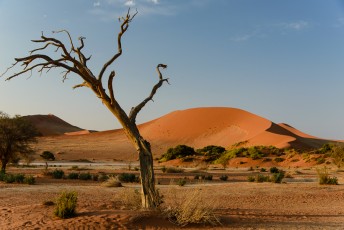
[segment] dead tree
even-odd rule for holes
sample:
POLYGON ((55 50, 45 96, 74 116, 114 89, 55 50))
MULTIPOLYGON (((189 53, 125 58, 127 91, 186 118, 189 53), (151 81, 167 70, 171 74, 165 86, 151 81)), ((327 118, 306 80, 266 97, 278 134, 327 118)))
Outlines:
POLYGON ((73 73, 82 78, 84 82, 72 88, 86 87, 90 88, 115 117, 116 117, 122 126, 128 138, 135 147, 139 156, 140 166, 142 194, 142 208, 152 208, 156 207, 161 203, 161 199, 155 187, 155 178, 153 168, 153 158, 150 143, 141 136, 136 124, 136 117, 141 110, 153 97, 164 82, 168 82, 168 78, 163 78, 160 69, 164 69, 168 66, 164 64, 158 64, 156 68, 158 75, 158 81, 153 87, 149 96, 136 106, 131 109, 129 115, 123 110, 116 99, 113 86, 113 80, 115 76, 115 71, 111 71, 106 79, 104 76, 109 66, 115 62, 122 54, 122 37, 137 14, 137 12, 131 15, 130 8, 125 17, 120 17, 120 31, 117 38, 117 53, 112 56, 103 66, 98 75, 94 75, 92 71, 88 68, 87 63, 91 57, 86 57, 83 52, 84 44, 84 37, 80 37, 78 46, 74 45, 72 38, 69 32, 65 30, 55 31, 52 33, 62 33, 66 34, 69 43, 68 47, 60 40, 53 37, 47 37, 42 34, 40 40, 32 40, 32 42, 42 44, 39 48, 30 51, 29 56, 19 58, 15 58, 15 62, 3 75, 4 75, 17 64, 21 64, 22 68, 20 72, 11 74, 5 79, 8 80, 26 73, 30 73, 35 69, 41 74, 55 68, 59 68, 63 70, 62 75, 64 81, 69 74, 73 73), (48 48, 53 48, 58 57, 53 59, 52 55, 46 54, 48 48), (106 84, 104 87, 103 82, 107 82, 107 90, 105 90, 106 84))

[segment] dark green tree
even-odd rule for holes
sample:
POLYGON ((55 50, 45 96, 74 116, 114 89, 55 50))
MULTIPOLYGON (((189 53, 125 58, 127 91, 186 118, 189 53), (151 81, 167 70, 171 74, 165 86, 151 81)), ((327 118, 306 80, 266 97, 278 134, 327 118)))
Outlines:
POLYGON ((1 169, 1 173, 5 173, 7 164, 21 156, 25 158, 30 156, 34 152, 31 146, 32 143, 36 142, 36 137, 38 134, 38 132, 34 126, 29 121, 22 117, 18 116, 11 117, 4 113, 0 111, 0 153, 1 169))

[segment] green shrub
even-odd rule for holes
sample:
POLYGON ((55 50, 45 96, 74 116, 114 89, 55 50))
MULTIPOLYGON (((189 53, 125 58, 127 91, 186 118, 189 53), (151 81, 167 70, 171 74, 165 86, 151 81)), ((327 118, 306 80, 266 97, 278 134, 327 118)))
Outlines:
POLYGON ((79 179, 82 180, 91 180, 92 179, 92 175, 89 173, 80 173, 79 175, 79 179))
POLYGON ((204 160, 209 161, 213 161, 217 159, 225 152, 225 148, 220 146, 210 145, 196 151, 196 152, 200 154, 205 156, 207 158, 204 160))
POLYGON ((165 173, 167 168, 165 167, 167 166, 163 166, 161 169, 162 172, 165 173))
POLYGON ((338 168, 342 168, 340 167, 344 166, 344 146, 338 144, 333 147, 330 157, 331 156, 333 160, 333 162, 338 168))
POLYGON ((92 177, 93 182, 94 181, 98 181, 99 177, 97 174, 93 174, 92 177))
POLYGON ((260 171, 261 172, 265 172, 268 171, 264 168, 261 168, 260 171))
POLYGON ((321 164, 325 163, 326 159, 325 161, 325 158, 321 157, 316 159, 317 163, 317 164, 321 164))
POLYGON ((186 183, 186 179, 184 178, 180 179, 177 181, 177 183, 179 186, 184 186, 186 183))
POLYGON ((270 173, 279 173, 280 172, 278 168, 276 167, 271 167, 270 169, 270 173))
POLYGON ((67 177, 69 179, 79 179, 79 174, 77 173, 71 172, 73 173, 69 173, 67 177))
POLYGON ((282 162, 286 159, 279 157, 278 157, 273 160, 276 162, 282 162))
POLYGON ((26 177, 25 176, 24 183, 27 184, 32 185, 36 183, 35 178, 31 175, 26 177))
POLYGON ((269 176, 265 176, 261 174, 257 174, 255 178, 255 180, 257 183, 268 182, 270 181, 270 177, 269 176))
POLYGON ((223 181, 227 181, 228 180, 228 176, 226 175, 222 175, 218 178, 223 181))
POLYGON ((179 145, 173 148, 169 148, 166 153, 162 155, 161 159, 162 161, 166 161, 175 159, 182 158, 188 156, 195 155, 196 152, 195 152, 194 148, 184 145, 179 145))
POLYGON ((330 177, 326 167, 322 168, 324 169, 317 169, 317 172, 320 186, 321 185, 325 184, 332 185, 338 185, 338 181, 337 177, 330 177))
POLYGON ((253 159, 253 160, 260 159, 266 155, 262 152, 260 150, 257 146, 252 147, 248 148, 247 152, 248 152, 249 157, 253 159))
POLYGON ((103 182, 109 179, 109 176, 105 174, 101 174, 98 178, 98 181, 103 182))
POLYGON ((57 217, 59 217, 63 219, 72 217, 76 215, 77 197, 77 193, 75 192, 68 192, 64 191, 66 192, 62 192, 58 198, 57 197, 54 213, 57 217))
POLYGON ((55 159, 55 157, 53 153, 49 151, 45 151, 39 156, 46 160, 50 160, 54 161, 55 159))
POLYGON ((255 177, 253 176, 248 176, 247 180, 250 182, 254 182, 255 181, 255 177))
POLYGON ((7 183, 14 183, 15 181, 15 176, 11 174, 5 174, 4 178, 3 179, 4 182, 7 183))
POLYGON ((271 178, 270 176, 270 181, 274 183, 281 183, 284 177, 285 177, 285 173, 282 171, 278 172, 280 173, 276 173, 272 174, 271 178))
POLYGON ((203 178, 206 180, 212 180, 213 179, 213 175, 207 175, 203 178))
POLYGON ((15 174, 14 177, 16 183, 23 183, 25 178, 25 175, 21 174, 15 174))
POLYGON ((195 180, 199 180, 200 176, 201 175, 196 174, 194 177, 195 180))
POLYGON ((138 180, 140 179, 136 176, 134 175, 136 174, 127 173, 122 173, 117 176, 117 177, 120 182, 129 182, 131 183, 140 181, 138 180))
POLYGON ((62 170, 56 169, 52 171, 52 177, 55 179, 62 179, 64 176, 64 171, 62 170))
POLYGON ((325 144, 315 152, 319 154, 324 154, 329 152, 333 152, 332 151, 336 146, 334 144, 328 143, 326 144, 325 144))
POLYGON ((4 181, 4 179, 6 175, 4 172, 0 172, 0 181, 4 181))

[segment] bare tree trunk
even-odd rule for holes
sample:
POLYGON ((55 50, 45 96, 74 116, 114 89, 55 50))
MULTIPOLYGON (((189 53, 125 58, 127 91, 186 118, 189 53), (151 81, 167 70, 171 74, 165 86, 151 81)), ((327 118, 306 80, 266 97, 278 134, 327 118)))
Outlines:
POLYGON ((158 192, 155 187, 155 178, 153 166, 153 158, 149 142, 142 140, 141 142, 142 148, 138 151, 140 164, 141 186, 141 193, 142 207, 145 208, 153 208, 158 207, 161 203, 161 198, 158 192))

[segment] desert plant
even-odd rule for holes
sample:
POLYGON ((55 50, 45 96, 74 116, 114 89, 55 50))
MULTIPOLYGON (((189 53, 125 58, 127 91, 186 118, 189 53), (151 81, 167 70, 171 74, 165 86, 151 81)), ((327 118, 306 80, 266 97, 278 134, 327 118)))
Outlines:
POLYGON ((12 174, 5 174, 3 180, 5 183, 14 183, 15 181, 15 176, 12 174))
POLYGON ((80 173, 79 175, 79 179, 82 180, 91 180, 92 179, 92 175, 89 173, 80 173))
POLYGON ((116 194, 114 199, 120 203, 125 209, 136 210, 140 209, 142 204, 141 199, 141 195, 139 191, 140 190, 129 188, 124 188, 116 194))
POLYGON ((222 175, 218 178, 223 181, 227 181, 228 180, 228 176, 226 175, 222 175))
POLYGON ((339 144, 335 146, 334 146, 331 153, 331 156, 333 160, 333 163, 339 168, 341 168, 344 164, 344 146, 339 144))
POLYGON ((59 217, 63 219, 69 218, 75 216, 76 214, 76 209, 78 197, 77 199, 77 193, 74 191, 69 192, 65 191, 60 194, 56 201, 56 204, 54 212, 55 216, 59 217))
POLYGON ((16 183, 23 183, 25 178, 25 175, 23 174, 15 174, 14 177, 16 183))
POLYGON ((55 157, 53 153, 49 151, 43 151, 41 155, 39 156, 46 160, 50 160, 54 161, 55 159, 55 157))
POLYGON ((256 178, 253 176, 248 176, 247 180, 250 182, 254 182, 256 178))
POLYGON ((118 178, 113 176, 111 177, 110 177, 105 181, 102 183, 102 186, 107 187, 122 187, 122 185, 118 178))
POLYGON ((326 167, 325 167, 321 169, 317 169, 318 178, 320 186, 321 185, 325 184, 332 185, 338 185, 338 181, 337 177, 330 177, 328 171, 326 167))
POLYGON ((255 177, 255 180, 257 183, 268 182, 270 181, 270 177, 269 176, 265 176, 261 174, 257 174, 255 177))
POLYGON ((199 189, 194 189, 192 190, 188 190, 183 193, 179 193, 175 191, 171 191, 168 193, 175 197, 170 201, 166 201, 163 205, 163 212, 171 222, 179 226, 185 226, 189 224, 204 224, 219 225, 220 221, 214 212, 216 204, 211 200, 207 200, 203 199, 202 195, 202 191, 199 189), (178 193, 181 197, 176 197, 178 193))
POLYGON ((187 182, 185 178, 181 178, 183 179, 179 179, 177 182, 178 185, 180 186, 184 186, 186 183, 187 182))
POLYGON ((205 160, 208 161, 213 161, 217 159, 224 153, 226 149, 224 147, 212 145, 210 145, 196 151, 196 152, 200 154, 205 156, 206 157, 205 160))
POLYGON ((163 154, 160 160, 161 161, 168 161, 174 159, 182 158, 188 156, 190 156, 196 154, 195 149, 191 147, 186 145, 179 145, 173 148, 169 148, 166 153, 163 154))
POLYGON ((285 173, 282 171, 281 171, 277 173, 273 173, 271 177, 270 176, 270 181, 274 183, 281 183, 284 177, 285 177, 285 173))
POLYGON ((124 182, 129 182, 131 183, 140 181, 139 180, 139 179, 135 174, 127 173, 122 173, 117 176, 117 177, 119 181, 124 182))
POLYGON ((98 181, 99 181, 103 182, 109 179, 109 176, 105 174, 102 174, 98 177, 98 181))
POLYGON ((281 162, 282 162, 286 159, 279 157, 277 157, 273 160, 278 163, 281 162))
POLYGON ((98 181, 99 177, 99 175, 97 174, 93 174, 92 177, 93 182, 94 181, 98 181))
POLYGON ((213 175, 205 175, 204 178, 204 180, 212 180, 213 179, 213 175))
POLYGON ((317 164, 321 164, 325 163, 326 160, 324 159, 326 158, 320 157, 316 159, 317 164))
POLYGON ((64 171, 62 170, 56 169, 52 171, 51 176, 55 179, 62 179, 64 176, 64 171))
POLYGON ((35 178, 31 175, 26 177, 25 176, 24 183, 31 185, 35 184, 36 182, 35 178))
POLYGON ((268 171, 264 168, 261 168, 260 171, 261 172, 265 172, 268 171))
POLYGON ((67 177, 69 179, 79 179, 79 174, 74 172, 70 173, 69 173, 67 177))
POLYGON ((276 167, 271 167, 269 171, 271 172, 269 173, 279 173, 279 169, 276 167))

